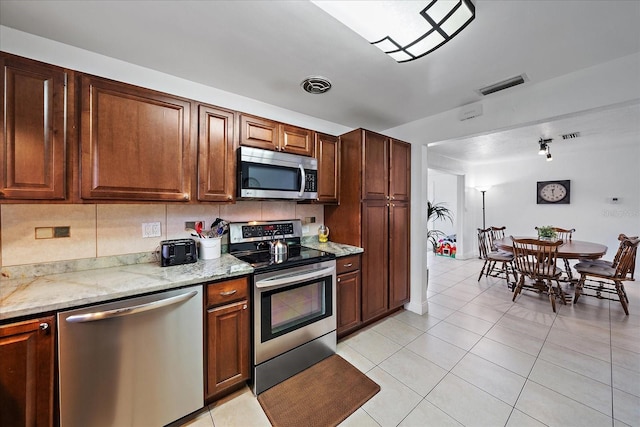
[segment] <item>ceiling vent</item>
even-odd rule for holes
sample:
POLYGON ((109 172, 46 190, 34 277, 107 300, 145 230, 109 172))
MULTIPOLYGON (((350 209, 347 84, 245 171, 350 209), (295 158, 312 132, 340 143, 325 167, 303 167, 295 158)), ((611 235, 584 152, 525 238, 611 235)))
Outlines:
POLYGON ((575 133, 564 134, 562 135, 562 139, 564 140, 577 138, 580 137, 580 133, 578 132, 573 132, 575 133))
POLYGON ((326 78, 319 76, 311 76, 304 79, 301 83, 301 87, 307 92, 313 94, 322 94, 330 90, 332 86, 330 81, 326 78))
POLYGON ((517 85, 522 84, 529 80, 525 73, 521 75, 507 79, 497 83, 478 89, 477 92, 484 96, 500 91, 504 90, 517 85))

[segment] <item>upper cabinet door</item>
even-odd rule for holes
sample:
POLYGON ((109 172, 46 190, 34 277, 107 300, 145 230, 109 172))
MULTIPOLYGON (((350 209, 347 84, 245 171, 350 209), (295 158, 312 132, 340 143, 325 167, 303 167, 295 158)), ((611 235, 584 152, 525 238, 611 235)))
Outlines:
POLYGON ((83 76, 81 92, 82 102, 81 133, 81 195, 83 199, 122 200, 188 201, 190 197, 192 162, 190 142, 190 101, 154 91, 91 76, 83 76))
POLYGON ((240 144, 246 146, 265 149, 273 151, 277 151, 279 145, 278 126, 277 122, 249 115, 241 115, 241 119, 240 144))
POLYGON ((313 131, 306 129, 284 124, 280 124, 279 131, 279 140, 280 138, 279 147, 280 151, 312 157, 314 154, 314 135, 313 131))
POLYGON ((391 140, 390 145, 390 171, 389 194, 391 200, 404 201, 410 200, 410 179, 411 157, 411 145, 402 141, 391 140))
POLYGON ((0 199, 64 200, 66 196, 65 176, 66 172, 65 166, 66 132, 72 132, 72 128, 66 129, 66 121, 65 110, 67 73, 62 69, 33 61, 1 55, 0 59, 3 80, 0 91, 0 113, 3 125, 0 137, 0 199))
POLYGON ((204 105, 199 105, 199 120, 198 125, 199 129, 197 162, 198 174, 198 194, 197 199, 201 201, 230 202, 234 200, 236 178, 235 143, 235 114, 232 112, 204 105))
POLYGON ((340 178, 339 174, 340 170, 340 141, 339 137, 316 133, 316 157, 318 161, 318 201, 324 203, 339 203, 340 178))
POLYGON ((388 176, 389 178, 388 144, 389 138, 369 131, 364 131, 365 133, 363 142, 364 146, 362 164, 362 196, 364 200, 388 199, 388 176))

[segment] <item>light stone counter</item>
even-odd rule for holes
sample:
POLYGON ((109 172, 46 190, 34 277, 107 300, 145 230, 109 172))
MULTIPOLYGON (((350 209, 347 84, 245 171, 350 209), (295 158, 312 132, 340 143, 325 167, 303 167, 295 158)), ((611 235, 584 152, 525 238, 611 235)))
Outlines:
POLYGON ((319 243, 317 236, 315 237, 305 237, 302 241, 302 245, 306 247, 332 253, 336 255, 336 257, 341 257, 365 252, 364 249, 359 247, 338 243, 330 241, 325 243, 319 243))
MULTIPOLYGON (((86 305, 101 303, 111 300, 220 280, 253 273, 253 268, 248 264, 226 253, 216 260, 200 260, 195 263, 161 268, 153 253, 128 255, 3 268, 0 275, 0 321, 66 310, 86 305)), ((365 252, 362 248, 334 242, 319 243, 317 237, 305 237, 301 243, 307 247, 332 253, 339 257, 365 252)))
MULTIPOLYGON (((205 260, 179 266, 161 267, 158 262, 111 266, 103 268, 74 271, 65 271, 65 267, 55 267, 63 272, 29 274, 26 268, 18 269, 3 269, 0 279, 0 321, 15 318, 53 312, 105 301, 198 284, 251 274, 254 269, 249 265, 228 254, 222 254, 219 259, 205 260)), ((42 266, 36 266, 35 270, 42 270, 42 266)))

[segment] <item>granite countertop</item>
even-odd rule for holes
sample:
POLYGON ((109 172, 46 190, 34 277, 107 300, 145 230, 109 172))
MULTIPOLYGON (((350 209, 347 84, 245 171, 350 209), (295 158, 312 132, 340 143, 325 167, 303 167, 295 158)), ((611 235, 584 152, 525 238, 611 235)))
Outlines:
POLYGON ((160 291, 251 274, 254 270, 250 265, 228 254, 222 254, 219 259, 207 260, 199 260, 195 263, 177 266, 161 267, 158 262, 124 265, 102 268, 58 273, 35 276, 22 275, 12 277, 3 270, 3 276, 0 280, 0 321, 2 320, 68 309, 84 305, 160 291))
MULTIPOLYGON (((248 264, 227 253, 223 253, 219 259, 205 260, 179 266, 161 267, 152 254, 135 254, 130 256, 112 257, 3 268, 0 277, 0 321, 64 310, 91 304, 101 303, 111 300, 221 280, 253 273, 253 268, 248 264)), ((319 243, 316 237, 303 239, 303 245, 311 248, 333 253, 338 257, 364 252, 362 248, 333 242, 319 243)))
POLYGON ((365 252, 364 251, 363 248, 353 246, 329 241, 325 243, 319 243, 317 237, 313 238, 305 239, 302 241, 302 245, 310 248, 332 253, 334 253, 337 257, 341 257, 365 252))

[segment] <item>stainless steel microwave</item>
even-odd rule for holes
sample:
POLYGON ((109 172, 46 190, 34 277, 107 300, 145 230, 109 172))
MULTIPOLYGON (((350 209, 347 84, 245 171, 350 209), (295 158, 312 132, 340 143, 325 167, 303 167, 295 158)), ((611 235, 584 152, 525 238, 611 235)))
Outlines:
POLYGON ((301 200, 317 200, 317 158, 248 147, 239 147, 238 152, 238 165, 237 174, 238 198, 245 199, 278 199, 301 200))

